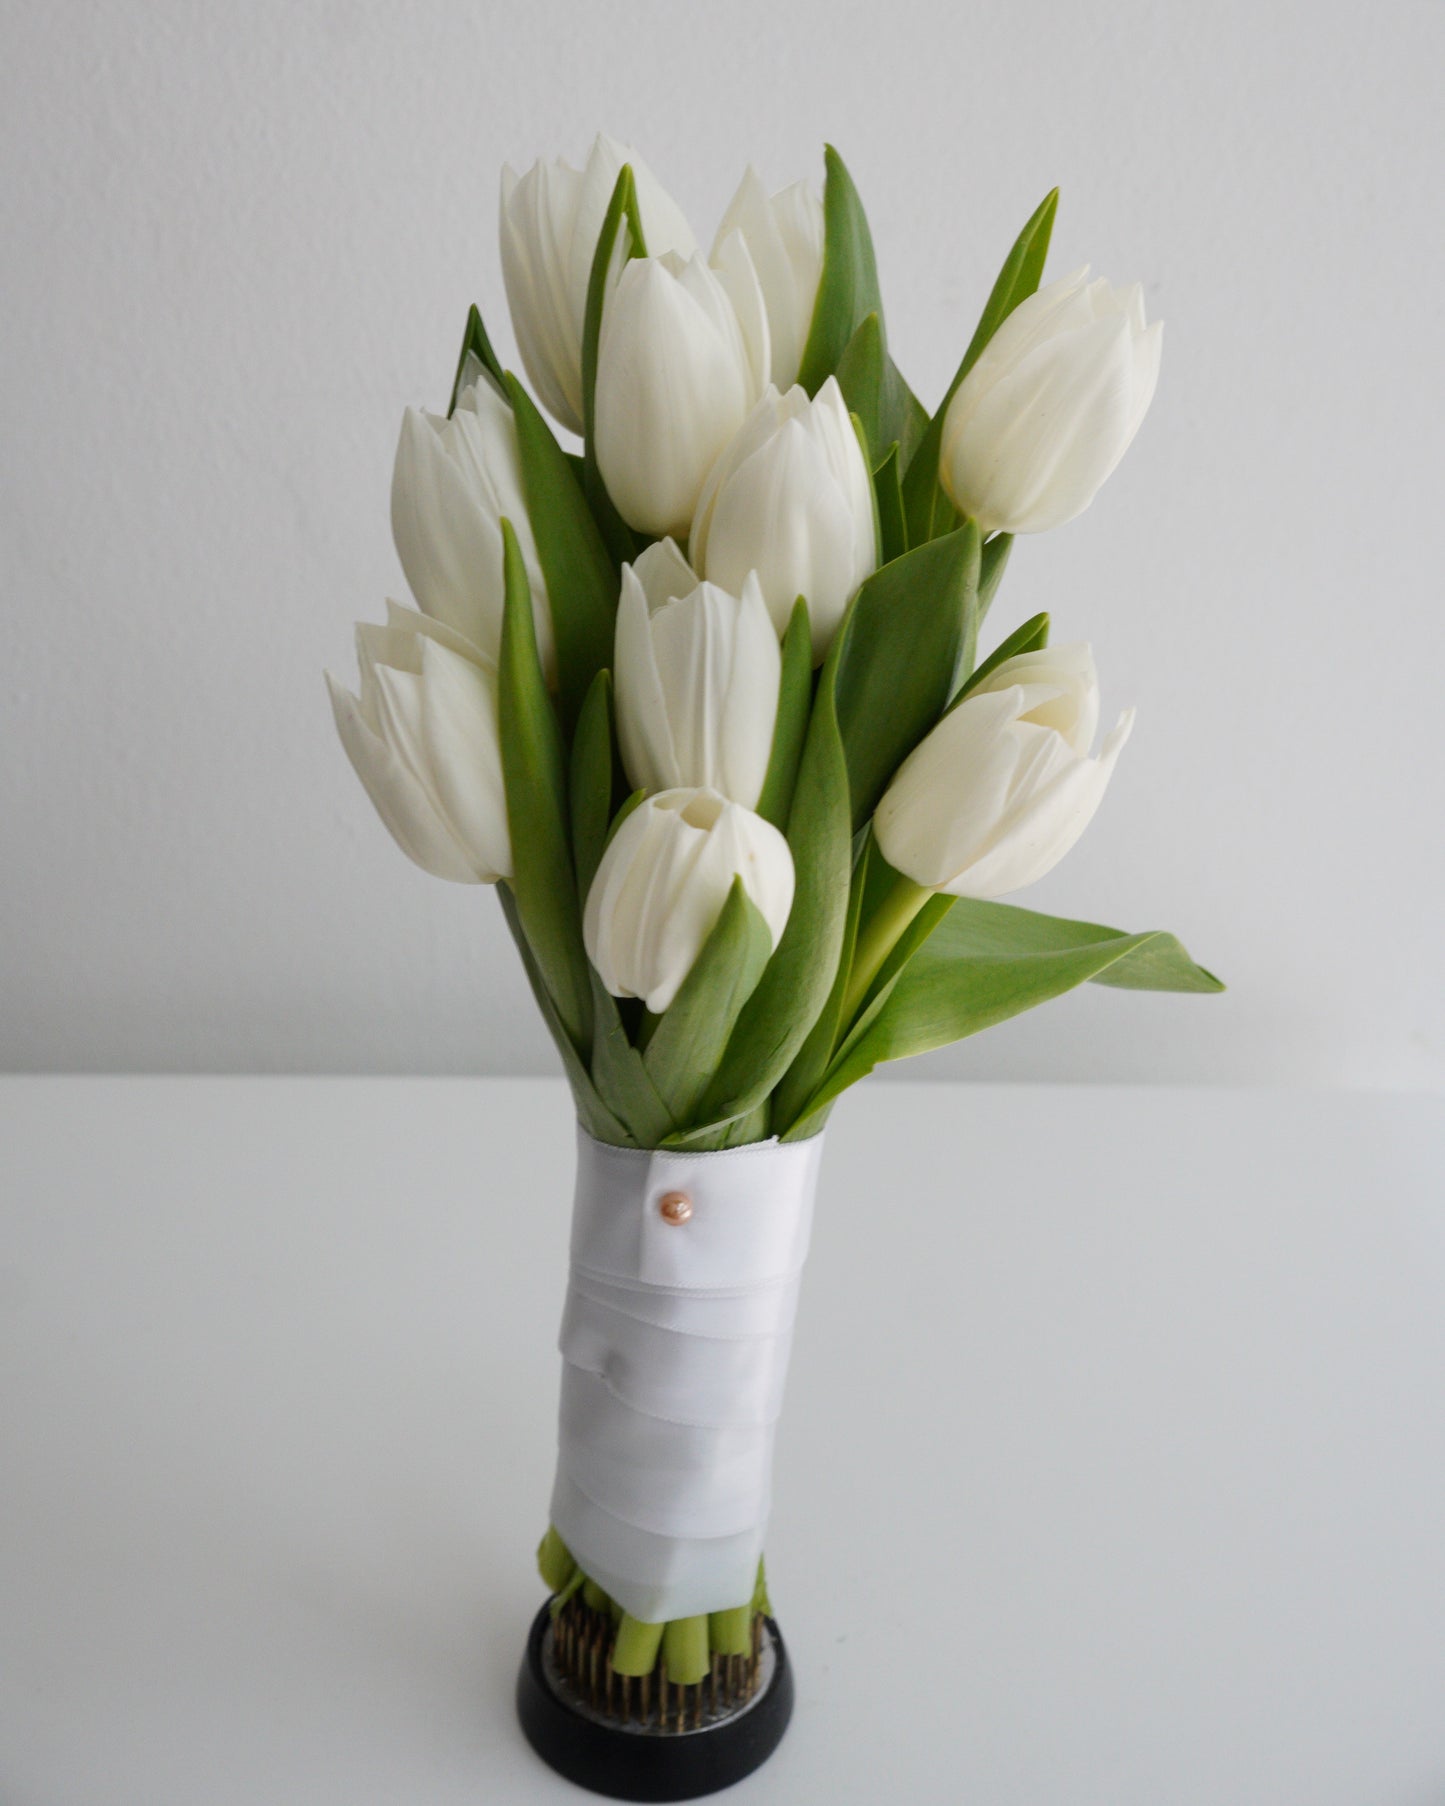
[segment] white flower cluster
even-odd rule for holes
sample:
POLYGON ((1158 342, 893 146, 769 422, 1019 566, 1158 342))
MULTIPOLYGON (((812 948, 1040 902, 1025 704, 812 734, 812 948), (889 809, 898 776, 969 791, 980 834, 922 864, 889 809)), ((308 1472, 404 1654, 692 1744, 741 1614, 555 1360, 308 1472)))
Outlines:
MULTIPOLYGON (((785 835, 758 813, 778 716, 781 641, 799 597, 806 603, 813 665, 820 665, 855 593, 880 562, 873 474, 836 378, 797 387, 824 267, 823 203, 803 182, 771 196, 750 168, 704 256, 678 207, 639 158, 604 136, 580 172, 557 159, 502 178, 501 256, 517 345, 537 396, 564 429, 583 431, 586 306, 597 239, 621 169, 630 165, 646 254, 612 263, 597 342, 591 449, 611 503, 645 548, 621 569, 613 665, 619 751, 630 784, 646 794, 607 845, 585 904, 585 950, 609 991, 669 1007, 739 877, 777 944, 793 903, 794 867, 785 835)), ((502 519, 513 523, 527 568, 542 671, 554 682, 557 656, 546 583, 526 506, 513 408, 480 368, 448 418, 408 410, 397 453, 391 505, 396 548, 420 613, 392 604, 386 627, 359 629, 360 696, 331 681, 337 725, 355 768, 402 849, 435 875, 467 883, 509 878, 514 866, 498 742, 497 667, 503 609, 502 519)), ((1093 756, 1099 690, 1087 645, 1031 652, 1003 662, 949 711, 898 771, 875 814, 875 837, 886 859, 919 886, 991 898, 1036 880, 1071 847, 1095 811, 1132 720, 1126 715, 1093 756)), ((1081 513, 1124 453, 1153 397, 1162 329, 1146 325, 1140 289, 1118 290, 1081 272, 1033 293, 1006 317, 955 391, 940 425, 938 477, 949 500, 985 534, 1040 532, 1081 513)))

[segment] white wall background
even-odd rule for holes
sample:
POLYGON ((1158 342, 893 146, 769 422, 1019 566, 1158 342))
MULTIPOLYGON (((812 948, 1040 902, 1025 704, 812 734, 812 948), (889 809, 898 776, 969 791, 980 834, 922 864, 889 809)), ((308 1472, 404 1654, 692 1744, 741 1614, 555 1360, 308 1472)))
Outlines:
POLYGON ((1168 328, 1161 393, 1134 450, 1091 513, 1053 536, 1019 544, 989 634, 1047 605, 1062 636, 1094 639, 1110 706, 1138 703, 1141 722, 1102 814, 1078 851, 1023 902, 1129 927, 1170 926, 1234 987, 1217 1001, 1088 990, 913 1069, 981 1075, 1440 1086, 1445 1079, 1441 713, 1445 436, 1441 406, 1445 11, 1439 4, 1131 3, 773 0, 371 4, 353 0, 4 4, 0 54, 4 659, 0 666, 0 1067, 526 1071, 553 1067, 492 897, 425 878, 391 846, 333 740, 320 669, 351 672, 350 625, 401 584, 386 522, 390 463, 402 405, 444 402, 466 304, 477 298, 510 359, 495 238, 496 171, 546 153, 581 155, 598 125, 636 143, 707 236, 747 157, 777 186, 819 168, 824 138, 842 148, 872 214, 896 356, 925 398, 944 384, 1015 230, 1052 182, 1064 185, 1052 271, 1088 258, 1116 279, 1140 277, 1168 328))

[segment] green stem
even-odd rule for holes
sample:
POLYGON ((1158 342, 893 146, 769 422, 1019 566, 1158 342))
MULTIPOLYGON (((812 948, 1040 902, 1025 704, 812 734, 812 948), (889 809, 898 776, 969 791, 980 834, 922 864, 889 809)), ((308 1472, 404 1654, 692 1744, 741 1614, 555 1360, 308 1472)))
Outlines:
POLYGON ((638 1620, 625 1613, 616 1632, 612 1655, 613 1668, 619 1674, 637 1676, 649 1674, 655 1666, 666 1626, 661 1622, 653 1623, 638 1620))
POLYGON ((637 1676, 653 1672, 660 1658, 665 1662, 669 1681, 683 1685, 695 1684, 709 1674, 713 1655, 748 1655, 751 1651, 754 1614, 772 1615, 767 1595, 764 1564, 760 1559, 754 1595, 747 1603, 731 1609, 663 1623, 638 1620, 630 1615, 581 1569, 554 1528, 550 1526, 537 1555, 544 1579, 555 1593, 551 1606, 554 1618, 574 1593, 580 1592, 591 1610, 610 1615, 615 1626, 611 1653, 613 1669, 619 1674, 637 1676))
POLYGON ((709 1637, 712 1650, 722 1655, 748 1655, 751 1650, 752 1621, 754 1613, 753 1602, 741 1606, 709 1615, 709 1637))
POLYGON ((709 1642, 709 1617, 705 1614, 667 1622, 663 1630, 662 1647, 668 1680, 675 1684, 691 1685, 703 1678, 710 1672, 711 1660, 709 1642))
POLYGON ((889 889, 873 914, 860 931, 852 960, 839 1023, 840 1033, 845 1033, 871 985, 895 945, 914 918, 935 893, 930 889, 918 885, 900 873, 896 874, 889 889))
POLYGON ((537 1551, 538 1568, 543 1581, 552 1593, 561 1593, 572 1578, 576 1567, 574 1560, 562 1539, 553 1526, 549 1527, 537 1551))

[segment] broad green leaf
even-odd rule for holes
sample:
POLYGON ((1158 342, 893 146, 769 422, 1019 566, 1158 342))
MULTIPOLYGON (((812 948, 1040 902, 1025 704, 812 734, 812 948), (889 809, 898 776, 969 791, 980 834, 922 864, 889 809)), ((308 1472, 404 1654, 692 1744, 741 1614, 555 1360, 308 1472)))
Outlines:
POLYGON ((839 632, 837 643, 836 709, 850 783, 852 824, 857 829, 867 820, 893 773, 939 718, 952 690, 956 662, 975 609, 979 566, 979 536, 971 522, 957 532, 920 547, 878 570, 864 582, 839 632))
POLYGON ((835 1047, 845 1039, 860 1016, 906 962, 951 905, 953 899, 921 887, 891 866, 875 843, 868 867, 857 940, 852 958, 844 1010, 835 1047))
MULTIPOLYGON (((877 493, 870 481, 869 490, 872 518, 874 555, 876 563, 881 565, 883 561, 882 550, 882 534, 877 493)), ((850 413, 849 417, 863 460, 865 471, 872 469, 872 459, 865 428, 856 413, 850 413)))
POLYGON ((489 373, 499 387, 504 387, 504 373, 490 342, 478 307, 474 303, 469 311, 447 411, 448 419, 453 414, 462 390, 466 385, 470 358, 489 373))
MULTIPOLYGON (((950 896, 936 893, 910 921, 880 967, 850 1019, 842 1020, 842 1011, 835 1031, 834 1048, 846 1051, 875 1020, 887 1004, 899 978, 913 956, 934 931, 956 900, 950 896)), ((805 1139, 821 1131, 837 1094, 831 1091, 823 1103, 803 1102, 801 1092, 789 1100, 793 1107, 786 1113, 775 1111, 774 1127, 781 1140, 805 1139)), ((879 855, 874 866, 890 871, 879 855)), ((815 1078, 815 1088, 821 1085, 822 1072, 815 1078)))
POLYGON ((676 1127, 645 1066, 643 1056, 631 1042, 618 1009, 617 1000, 608 993, 595 970, 589 967, 594 1021, 591 1077, 604 1104, 624 1125, 638 1145, 652 1149, 662 1144, 676 1127))
POLYGON ((528 510, 547 588, 557 655, 559 699, 564 725, 570 728, 597 673, 611 661, 618 591, 617 572, 585 497, 566 458, 547 425, 518 380, 509 373, 505 381, 515 418, 520 463, 528 510))
POLYGON ((929 416, 888 354, 873 246, 864 210, 842 161, 830 146, 826 152, 824 269, 798 380, 813 395, 831 373, 836 375, 849 409, 862 418, 874 466, 890 442, 900 442, 904 466, 927 429, 929 416))
POLYGON ((820 1014, 774 1095, 772 1109, 774 1125, 782 1130, 792 1123, 804 1103, 818 1087, 830 1063, 840 1037, 842 1008, 870 871, 878 857, 870 831, 860 837, 860 850, 855 860, 848 909, 835 979, 820 1014))
POLYGON ((786 826, 808 723, 812 697, 811 631, 805 600, 800 597, 795 604, 783 644, 778 708, 767 771, 756 811, 780 830, 786 826))
POLYGON ((1224 989, 1218 979, 1192 961, 1175 937, 1159 931, 1130 934, 1102 926, 1050 917, 999 903, 958 899, 897 977, 880 1009, 863 1017, 799 1119, 799 1125, 878 1064, 935 1049, 983 1030, 1091 980, 1117 987, 1207 993, 1224 989))
POLYGON ((836 369, 856 329, 871 312, 883 318, 873 244, 863 206, 844 163, 832 145, 825 148, 824 224, 825 228, 823 265, 812 319, 797 380, 812 396, 836 369))
POLYGON ((1012 547, 1014 535, 996 532, 982 547, 979 592, 979 620, 982 625, 1002 580, 1012 547))
POLYGON ((1045 611, 1033 617, 1005 639, 965 680, 949 704, 950 711, 1009 658, 1047 647, 1050 628, 1050 617, 1045 611))
POLYGON ((1002 903, 960 898, 928 950, 928 957, 948 965, 958 960, 1006 960, 1080 952, 1097 961, 1087 978, 1133 988, 1208 993, 1223 992, 1222 981, 1190 959, 1177 938, 1160 930, 1132 934, 1103 925, 1053 916, 1002 903), (1114 972, 1112 977, 1101 977, 1126 953, 1131 961, 1129 974, 1114 972), (1142 956, 1147 943, 1150 957, 1142 956))
POLYGON ((880 429, 883 444, 896 440, 900 447, 901 468, 906 468, 927 430, 930 418, 926 409, 905 380, 890 356, 886 359, 880 429))
POLYGON ((514 866, 512 889, 522 926, 563 1025, 579 1052, 587 1045, 591 1021, 589 969, 582 943, 580 913, 568 839, 568 816, 561 733, 539 662, 527 572, 512 524, 504 518, 504 614, 498 669, 499 734, 514 866))
POLYGON ((851 863, 847 769, 839 732, 834 692, 839 647, 836 640, 819 682, 789 816, 787 836, 795 868, 795 895, 784 933, 755 990, 743 1008, 714 1081, 696 1115, 701 1128, 676 1140, 696 1142, 719 1130, 763 1104, 796 1055, 825 1002, 834 980, 846 921, 851 863))
POLYGON ((601 325, 608 284, 625 216, 627 229, 622 252, 624 260, 647 255, 633 173, 629 164, 620 169, 598 239, 591 267, 583 326, 582 367, 584 439, 584 486, 586 498, 615 562, 629 562, 637 555, 638 542, 611 502, 597 465, 595 447, 595 394, 601 325))
POLYGON ((880 548, 880 562, 886 564, 902 556, 906 549, 906 524, 902 500, 900 446, 894 441, 874 473, 873 479, 880 548))
POLYGON ((903 484, 911 544, 918 545, 932 537, 938 526, 936 505, 940 499, 938 476, 944 418, 951 398, 1001 323, 1018 304, 1036 291, 1040 284, 1058 201, 1057 188, 1044 198, 1019 235, 993 287, 982 316, 949 388, 922 437, 906 472, 903 484))
POLYGON ((569 795, 572 845, 579 899, 583 906, 609 835, 615 775, 613 745, 611 672, 605 669, 598 672, 584 702, 571 749, 569 795))
POLYGON ((881 427, 884 399, 884 376, 887 357, 879 314, 872 310, 860 323, 847 344, 838 362, 835 374, 848 409, 860 421, 866 438, 869 468, 879 460, 883 449, 890 441, 882 436, 881 427))
POLYGON ((518 949, 532 992, 560 1055, 581 1124, 593 1138, 616 1145, 635 1145, 632 1138, 617 1117, 606 1108, 560 1017, 540 973, 523 929, 510 888, 503 882, 495 886, 505 919, 518 949))
MULTIPOLYGON (((935 893, 911 920, 888 954, 864 996, 861 1013, 884 992, 889 990, 917 951, 929 939, 958 900, 944 893, 935 893)), ((842 1024, 844 1031, 851 1030, 851 1024, 842 1024)))
POLYGON ((643 1056, 645 1067, 674 1122, 685 1130, 718 1067, 739 1013, 755 987, 773 950, 769 927, 737 877, 713 929, 669 1008, 661 1017, 643 1056))

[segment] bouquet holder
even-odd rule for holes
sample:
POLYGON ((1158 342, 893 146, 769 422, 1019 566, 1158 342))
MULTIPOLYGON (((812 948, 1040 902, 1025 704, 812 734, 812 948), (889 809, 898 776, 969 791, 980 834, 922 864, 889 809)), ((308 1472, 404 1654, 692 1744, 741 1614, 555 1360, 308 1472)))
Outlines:
POLYGON ((772 1457, 824 1138, 699 1153, 610 1147, 579 1130, 569 1284, 560 1337, 563 1369, 551 1533, 571 1570, 533 1625, 518 1680, 518 1717, 531 1744, 554 1769, 599 1793, 634 1800, 688 1800, 728 1786, 764 1762, 786 1730, 794 1695, 788 1656, 758 1576, 771 1497, 772 1457))

